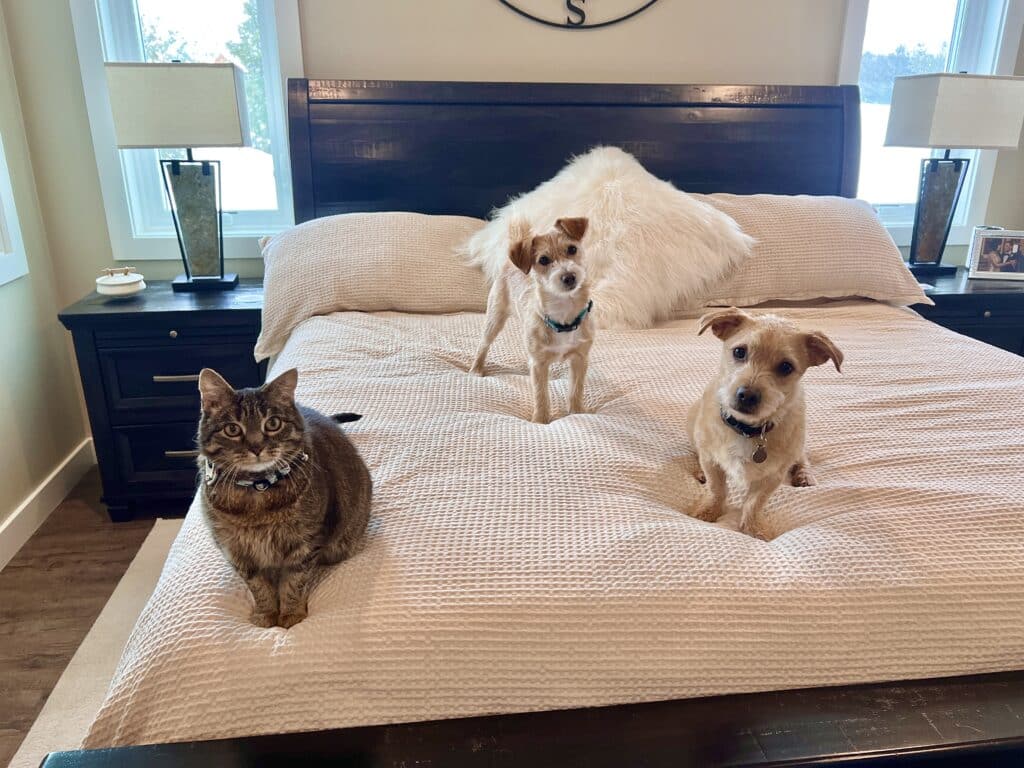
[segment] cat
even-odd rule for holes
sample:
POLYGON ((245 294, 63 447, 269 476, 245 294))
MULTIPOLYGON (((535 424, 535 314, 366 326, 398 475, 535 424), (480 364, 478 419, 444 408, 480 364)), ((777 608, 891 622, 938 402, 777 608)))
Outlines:
POLYGON ((201 490, 207 519, 215 541, 247 585, 256 603, 250 619, 256 626, 289 628, 307 617, 309 593, 327 567, 352 556, 361 543, 369 518, 373 483, 368 468, 337 423, 360 418, 354 414, 339 414, 330 418, 313 409, 295 403, 294 395, 298 379, 297 369, 290 369, 262 387, 236 390, 216 372, 207 368, 200 372, 201 414, 197 438, 201 490))

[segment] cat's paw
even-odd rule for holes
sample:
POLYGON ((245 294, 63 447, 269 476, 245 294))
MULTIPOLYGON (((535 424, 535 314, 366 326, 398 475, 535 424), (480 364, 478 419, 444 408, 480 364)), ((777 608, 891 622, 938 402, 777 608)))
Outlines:
POLYGON ((253 612, 250 618, 253 625, 263 628, 267 628, 277 626, 279 618, 277 612, 253 612))
POLYGON ((304 620, 309 613, 305 610, 281 614, 278 620, 278 625, 286 629, 290 628, 304 620))

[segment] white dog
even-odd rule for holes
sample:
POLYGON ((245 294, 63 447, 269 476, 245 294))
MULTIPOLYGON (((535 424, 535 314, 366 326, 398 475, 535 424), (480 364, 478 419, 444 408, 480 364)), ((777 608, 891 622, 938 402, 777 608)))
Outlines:
POLYGON ((586 271, 583 265, 583 251, 580 243, 589 226, 587 218, 559 218, 550 232, 539 235, 531 234, 525 222, 516 222, 505 268, 493 282, 489 296, 484 336, 470 372, 484 376, 486 358, 491 345, 506 323, 511 305, 515 307, 522 322, 528 355, 533 399, 533 422, 547 423, 550 418, 548 383, 550 364, 568 359, 570 367, 570 414, 583 412, 583 397, 589 352, 594 336, 593 321, 588 318, 592 308, 586 271))

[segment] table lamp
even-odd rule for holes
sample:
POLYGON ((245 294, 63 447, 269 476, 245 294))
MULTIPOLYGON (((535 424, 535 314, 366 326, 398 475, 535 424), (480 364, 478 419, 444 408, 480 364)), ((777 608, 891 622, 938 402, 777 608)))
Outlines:
POLYGON ((194 160, 192 147, 238 147, 250 143, 241 71, 235 64, 154 63, 106 63, 105 67, 118 148, 186 148, 187 160, 160 159, 161 166, 185 271, 172 282, 174 291, 231 290, 238 284, 237 273, 224 274, 224 265, 219 160, 194 160))
POLYGON ((950 150, 959 148, 980 149, 1017 148, 1024 119, 1024 78, 942 73, 895 78, 885 144, 891 146, 940 148, 945 150, 943 158, 927 158, 921 161, 921 173, 909 260, 910 269, 916 277, 927 278, 955 272, 956 266, 942 264, 941 260, 969 164, 969 158, 950 158, 950 150))

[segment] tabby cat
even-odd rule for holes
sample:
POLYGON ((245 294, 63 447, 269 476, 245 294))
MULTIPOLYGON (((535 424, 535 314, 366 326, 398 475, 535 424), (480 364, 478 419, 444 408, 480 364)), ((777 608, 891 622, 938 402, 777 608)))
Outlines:
POLYGON ((294 368, 259 388, 236 390, 212 369, 202 369, 199 379, 202 408, 198 434, 200 481, 207 518, 216 542, 247 584, 255 601, 251 622, 262 627, 290 627, 306 618, 308 595, 326 566, 338 563, 354 553, 366 529, 370 510, 372 484, 368 468, 336 422, 356 420, 358 416, 343 413, 331 418, 294 402, 298 374, 294 368))

